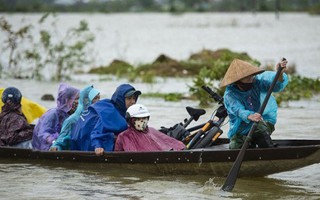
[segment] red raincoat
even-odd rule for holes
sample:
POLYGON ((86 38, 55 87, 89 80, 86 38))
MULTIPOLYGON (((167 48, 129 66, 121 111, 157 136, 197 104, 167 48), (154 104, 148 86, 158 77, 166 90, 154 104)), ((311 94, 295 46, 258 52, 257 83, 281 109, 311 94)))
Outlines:
POLYGON ((185 145, 180 141, 165 134, 153 128, 149 127, 143 132, 138 131, 133 128, 129 126, 128 129, 119 134, 116 141, 115 147, 115 151, 156 151, 177 150, 181 150, 185 149, 185 145))

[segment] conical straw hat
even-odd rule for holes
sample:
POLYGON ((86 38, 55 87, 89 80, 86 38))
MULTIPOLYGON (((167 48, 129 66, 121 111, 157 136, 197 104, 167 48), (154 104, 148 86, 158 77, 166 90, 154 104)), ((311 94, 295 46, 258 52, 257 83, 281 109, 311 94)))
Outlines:
POLYGON ((260 69, 259 68, 249 63, 238 59, 234 59, 230 65, 223 79, 220 84, 220 87, 223 87, 238 81, 239 80, 248 76, 257 74, 261 73, 266 70, 260 69))

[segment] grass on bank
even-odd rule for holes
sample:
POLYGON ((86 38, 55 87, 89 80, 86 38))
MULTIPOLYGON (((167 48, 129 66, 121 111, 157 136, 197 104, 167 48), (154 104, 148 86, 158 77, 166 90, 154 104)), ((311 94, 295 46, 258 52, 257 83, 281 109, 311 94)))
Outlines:
MULTIPOLYGON (((115 60, 106 66, 102 66, 90 70, 89 73, 96 74, 110 74, 115 75, 119 78, 126 78, 132 82, 142 82, 151 84, 156 82, 156 77, 192 78, 192 82, 189 86, 189 90, 190 94, 187 97, 180 93, 144 93, 144 96, 162 98, 168 101, 179 101, 183 99, 192 99, 199 100, 199 104, 202 106, 208 106, 213 103, 213 99, 209 98, 207 93, 200 87, 206 85, 212 88, 219 94, 223 95, 225 88, 219 88, 218 84, 223 77, 233 59, 238 58, 249 62, 259 67, 261 64, 258 60, 252 58, 246 53, 233 52, 227 49, 220 49, 215 51, 204 49, 203 50, 192 55, 186 60, 177 60, 163 54, 158 57, 151 63, 143 64, 138 66, 134 66, 124 61, 119 60, 115 60)), ((274 94, 278 103, 295 100, 305 99, 309 99, 315 94, 320 94, 320 79, 315 79, 303 77, 296 74, 296 66, 293 64, 288 67, 289 83, 283 92, 274 94)), ((274 66, 260 66, 267 70, 273 70, 274 66)))

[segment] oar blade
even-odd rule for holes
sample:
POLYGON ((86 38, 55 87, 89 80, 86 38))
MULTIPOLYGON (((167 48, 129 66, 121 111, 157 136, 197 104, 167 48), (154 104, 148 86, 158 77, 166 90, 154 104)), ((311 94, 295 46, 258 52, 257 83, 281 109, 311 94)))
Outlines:
MULTIPOLYGON (((224 184, 221 189, 224 191, 226 191, 231 192, 234 187, 240 170, 242 162, 243 159, 249 142, 247 138, 241 149, 230 171, 224 184)), ((255 128, 255 123, 253 127, 254 130, 255 128)))

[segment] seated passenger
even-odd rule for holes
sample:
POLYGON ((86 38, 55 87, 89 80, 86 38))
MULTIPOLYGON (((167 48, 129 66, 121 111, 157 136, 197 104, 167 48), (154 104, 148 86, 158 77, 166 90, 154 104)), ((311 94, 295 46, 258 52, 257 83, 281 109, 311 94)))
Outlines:
POLYGON ((173 138, 151 127, 148 127, 148 123, 150 116, 148 109, 143 105, 139 104, 135 104, 128 108, 126 118, 128 125, 128 129, 118 135, 115 146, 115 151, 157 151, 166 150, 164 151, 173 150, 181 150, 185 149, 185 145, 180 141, 173 138))
POLYGON ((116 90, 113 94, 111 99, 103 99, 97 102, 90 106, 86 115, 80 117, 74 129, 71 134, 71 150, 95 151, 96 155, 102 155, 104 151, 113 151, 114 145, 115 136, 126 129, 127 127, 125 116, 127 108, 136 103, 137 99, 141 92, 137 90, 132 86, 128 84, 121 84, 116 90))
POLYGON ((59 87, 57 101, 57 107, 48 110, 39 120, 34 129, 33 134, 32 143, 33 149, 38 150, 49 150, 52 144, 58 137, 61 130, 62 125, 65 119, 69 117, 75 110, 77 107, 79 95, 79 90, 64 83, 61 83, 59 87))
POLYGON ((28 123, 26 118, 22 112, 21 107, 21 102, 22 94, 17 88, 13 87, 7 87, 3 92, 2 97, 2 101, 4 104, 2 107, 2 111, 0 114, 0 146, 12 146, 20 148, 32 148, 31 143, 32 135, 33 131, 33 127, 28 123))
POLYGON ((91 86, 86 86, 88 87, 83 88, 80 92, 78 103, 78 105, 76 111, 65 120, 62 126, 59 136, 50 148, 51 151, 64 150, 70 150, 70 138, 71 132, 77 122, 82 114, 84 113, 84 114, 88 112, 88 108, 91 104, 100 99, 100 92, 91 86))
MULTIPOLYGON (((95 103, 96 102, 100 100, 100 91, 96 89, 93 88, 92 91, 91 89, 88 95, 89 100, 89 104, 88 106, 95 103)), ((87 107, 85 110, 86 110, 89 108, 87 107)))
MULTIPOLYGON (((33 122, 44 114, 47 110, 46 108, 39 104, 33 101, 22 96, 21 103, 21 107, 23 115, 25 116, 29 124, 33 123, 33 122)), ((0 88, 0 96, 2 96, 2 94, 5 89, 6 88, 0 88)), ((1 111, 1 107, 4 105, 2 101, 0 101, 0 113, 1 111)))

